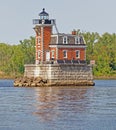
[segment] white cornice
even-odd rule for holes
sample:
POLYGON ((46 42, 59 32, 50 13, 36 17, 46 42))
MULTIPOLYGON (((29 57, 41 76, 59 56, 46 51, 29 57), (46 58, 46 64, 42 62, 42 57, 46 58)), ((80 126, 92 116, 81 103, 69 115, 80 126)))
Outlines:
POLYGON ((54 25, 52 24, 36 24, 37 25, 33 28, 41 27, 52 26, 54 25))
POLYGON ((86 48, 88 46, 83 45, 85 46, 81 45, 77 46, 79 45, 60 45, 56 44, 58 45, 49 45, 49 47, 52 47, 57 48, 55 47, 60 48, 86 48))

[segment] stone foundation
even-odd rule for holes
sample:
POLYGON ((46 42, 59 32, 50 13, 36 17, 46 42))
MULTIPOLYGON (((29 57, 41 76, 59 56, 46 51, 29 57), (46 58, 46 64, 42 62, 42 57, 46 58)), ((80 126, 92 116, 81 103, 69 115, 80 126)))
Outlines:
POLYGON ((92 71, 92 67, 90 65, 82 64, 37 64, 39 65, 32 64, 28 64, 30 65, 25 65, 25 70, 24 77, 28 77, 29 78, 33 77, 35 78, 40 77, 44 80, 47 81, 45 85, 48 86, 69 86, 67 85, 74 86, 92 86, 94 85, 92 71))

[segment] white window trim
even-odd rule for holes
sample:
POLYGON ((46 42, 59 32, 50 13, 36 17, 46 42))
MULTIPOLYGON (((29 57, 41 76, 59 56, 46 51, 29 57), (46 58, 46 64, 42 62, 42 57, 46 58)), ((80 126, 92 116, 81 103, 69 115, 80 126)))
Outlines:
POLYGON ((67 58, 67 50, 63 50, 63 58, 67 58), (64 52, 66 52, 66 56, 64 56, 64 52))
POLYGON ((39 35, 38 39, 38 43, 40 46, 41 41, 41 37, 39 35))
POLYGON ((80 44, 80 37, 78 36, 76 37, 75 38, 75 44, 79 44, 80 44), (78 39, 78 43, 77 43, 77 39, 78 39))
POLYGON ((42 51, 38 50, 38 58, 41 58, 41 52, 42 51))
POLYGON ((79 58, 80 58, 80 50, 76 50, 75 52, 76 58, 79 58), (77 51, 78 53, 78 57, 77 56, 77 51))
MULTIPOLYGON (((73 46, 75 45, 66 45, 68 46, 60 45, 49 45, 49 47, 53 47, 62 48, 77 48, 78 46, 78 45, 73 46)), ((82 45, 78 47, 81 48, 86 48, 88 46, 84 45, 82 45)))
POLYGON ((55 50, 52 50, 51 53, 51 58, 55 58, 55 50), (54 56, 53 54, 54 52, 54 56))
POLYGON ((64 36, 63 39, 63 44, 68 44, 68 40, 67 36, 64 36), (66 37, 66 41, 65 43, 65 39, 66 37))

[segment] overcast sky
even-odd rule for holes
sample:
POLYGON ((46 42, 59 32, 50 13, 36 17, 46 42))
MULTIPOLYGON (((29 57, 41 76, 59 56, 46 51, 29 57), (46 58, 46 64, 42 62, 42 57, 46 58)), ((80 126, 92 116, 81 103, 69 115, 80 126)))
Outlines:
POLYGON ((28 39, 30 36, 34 36, 35 34, 33 29, 34 25, 33 26, 32 19, 38 18, 38 15, 42 10, 44 7, 49 14, 49 18, 56 19, 57 26, 60 33, 69 33, 74 29, 80 29, 81 31, 92 32, 97 32, 101 34, 105 33, 106 32, 112 33, 116 33, 116 0, 0 0, 0 43, 2 42, 12 44, 18 44, 20 40, 28 39))

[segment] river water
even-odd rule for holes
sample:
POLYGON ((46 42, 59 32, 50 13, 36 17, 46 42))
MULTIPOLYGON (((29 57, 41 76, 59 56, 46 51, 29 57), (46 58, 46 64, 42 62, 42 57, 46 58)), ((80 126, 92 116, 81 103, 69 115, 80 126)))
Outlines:
POLYGON ((93 87, 61 87, 56 87, 50 88, 52 87, 44 88, 46 87, 40 88, 19 88, 13 87, 13 81, 11 80, 0 80, 0 130, 116 130, 116 80, 95 80, 95 84, 97 84, 93 87))

